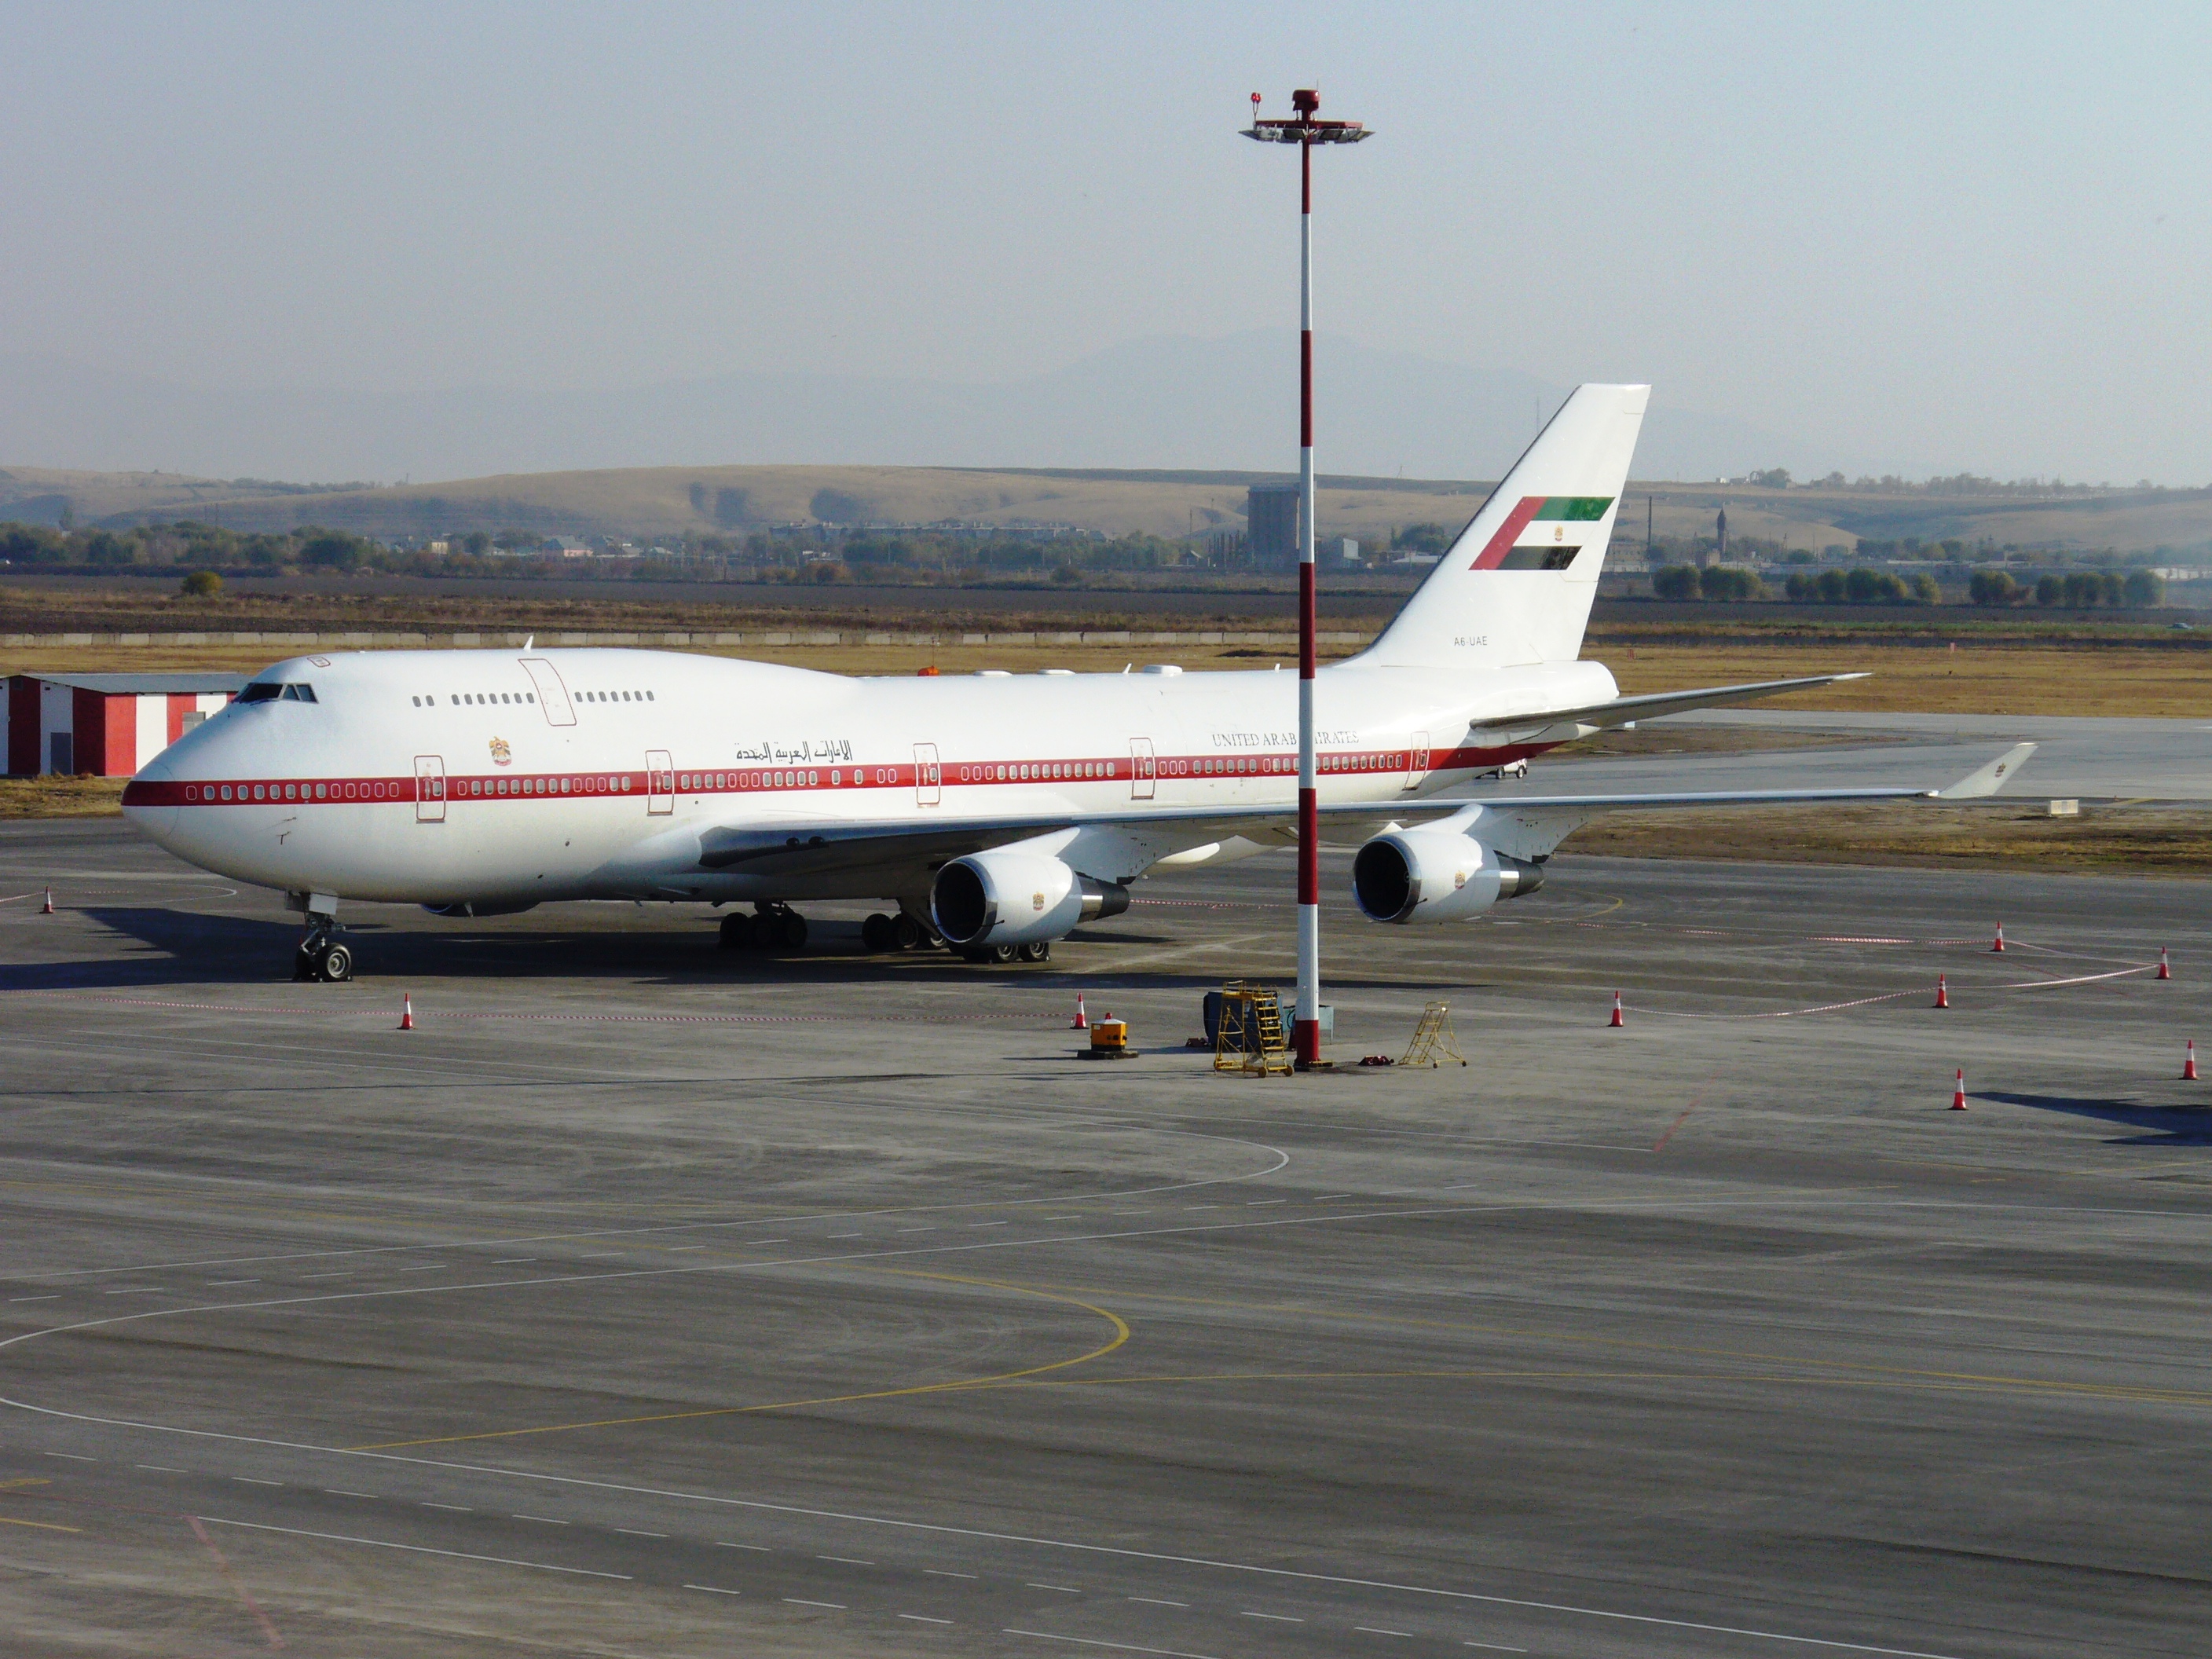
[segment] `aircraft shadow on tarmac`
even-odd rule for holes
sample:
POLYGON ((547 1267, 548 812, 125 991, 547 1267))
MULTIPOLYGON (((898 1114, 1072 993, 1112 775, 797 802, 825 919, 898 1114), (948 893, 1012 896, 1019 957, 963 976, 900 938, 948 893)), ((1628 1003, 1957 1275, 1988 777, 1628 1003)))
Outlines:
MULTIPOLYGON (((518 981, 630 976, 641 984, 853 982, 860 975, 896 980, 951 973, 1026 985, 1083 987, 1085 976, 1054 971, 1056 965, 983 967, 949 959, 939 951, 875 956, 860 950, 858 923, 830 920, 812 923, 814 939, 802 954, 718 950, 714 932, 688 911, 676 926, 651 929, 437 923, 418 931, 403 922, 362 918, 347 923, 343 933, 355 947, 363 981, 450 978, 518 981)), ((252 918, 149 906, 86 907, 80 915, 143 948, 89 959, 0 963, 0 991, 288 981, 302 927, 294 920, 252 918)), ((1144 975, 1120 983, 1212 988, 1219 982, 1214 975, 1144 975)), ((1170 937, 1115 933, 1109 941, 1120 947, 1173 945, 1170 937)))
POLYGON ((2100 1099, 1983 1090, 1976 1091, 1974 1098, 2090 1118, 2130 1128, 2152 1132, 2113 1139, 2112 1144, 2141 1146, 2212 1145, 2212 1108, 2203 1106, 2154 1107, 2117 1099, 2100 1099))

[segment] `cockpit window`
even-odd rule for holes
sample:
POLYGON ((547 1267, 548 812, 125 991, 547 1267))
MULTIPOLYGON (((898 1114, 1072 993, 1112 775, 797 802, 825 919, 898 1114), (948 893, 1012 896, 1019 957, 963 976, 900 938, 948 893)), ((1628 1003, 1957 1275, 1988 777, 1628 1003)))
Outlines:
POLYGON ((241 704, 281 700, 315 702, 317 699, 311 684, 301 683, 292 684, 265 682, 256 682, 246 684, 235 700, 241 704))

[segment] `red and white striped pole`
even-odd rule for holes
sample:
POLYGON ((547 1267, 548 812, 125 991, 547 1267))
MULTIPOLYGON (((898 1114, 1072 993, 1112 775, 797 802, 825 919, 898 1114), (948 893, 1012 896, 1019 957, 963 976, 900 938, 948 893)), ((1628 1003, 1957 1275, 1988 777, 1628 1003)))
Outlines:
MULTIPOLYGON (((1297 984, 1291 1043, 1298 1064, 1310 1066, 1321 1060, 1319 1012, 1319 848, 1315 721, 1315 678, 1316 670, 1316 526, 1317 501, 1314 455, 1311 170, 1312 143, 1300 143, 1302 208, 1300 227, 1300 420, 1299 670, 1298 698, 1299 746, 1297 912, 1297 984)), ((1310 117, 1315 109, 1301 106, 1304 94, 1293 94, 1300 114, 1310 117)))
POLYGON ((1313 385, 1312 150, 1317 143, 1357 143, 1370 135, 1360 122, 1318 119, 1319 94, 1310 88, 1292 93, 1293 114, 1286 119, 1263 119, 1258 116, 1259 94, 1254 94, 1255 119, 1244 136, 1264 142, 1297 144, 1301 167, 1300 273, 1300 495, 1299 579, 1297 986, 1291 1034, 1292 1051, 1301 1069, 1320 1064, 1319 850, 1315 714, 1316 658, 1316 571, 1317 510, 1314 448, 1313 385))

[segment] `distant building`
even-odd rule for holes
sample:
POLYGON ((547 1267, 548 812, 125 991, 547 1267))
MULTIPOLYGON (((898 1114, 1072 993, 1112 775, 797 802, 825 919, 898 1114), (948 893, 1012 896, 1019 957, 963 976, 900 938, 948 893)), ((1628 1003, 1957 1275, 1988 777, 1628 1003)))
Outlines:
POLYGON ((1248 489, 1248 520, 1247 546, 1252 564, 1260 568, 1286 567, 1297 562, 1301 544, 1301 518, 1300 486, 1295 483, 1255 484, 1248 489))
POLYGON ((539 544, 542 555, 570 558, 586 558, 592 556, 594 550, 588 544, 568 538, 550 537, 539 544))
POLYGON ((172 743, 228 704, 246 682, 242 675, 175 672, 10 675, 0 687, 0 719, 6 731, 7 774, 20 776, 59 774, 130 777, 172 743))
POLYGON ((1362 554, 1361 544, 1356 538, 1341 538, 1340 544, 1340 557, 1345 563, 1355 563, 1360 561, 1362 554))

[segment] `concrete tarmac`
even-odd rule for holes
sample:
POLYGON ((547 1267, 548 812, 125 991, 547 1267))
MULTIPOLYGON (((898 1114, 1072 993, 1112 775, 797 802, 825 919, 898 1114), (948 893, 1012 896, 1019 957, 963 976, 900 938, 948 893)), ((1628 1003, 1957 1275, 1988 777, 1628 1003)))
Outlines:
POLYGON ((0 1623, 9 1654, 647 1655, 1719 1656, 2200 1654, 2210 1627, 2212 1084, 2179 1082, 2185 1038, 2206 1035, 2208 890, 2185 881, 1559 858, 1542 891, 1468 926, 1414 932, 1354 920, 1332 854, 1326 929, 1340 1070, 1292 1080, 1223 1076, 1184 1047, 1209 987, 1291 973, 1287 861, 1146 883, 1133 910, 1022 969, 858 952, 855 910, 825 907, 803 956, 725 955, 698 911, 576 905, 477 923, 349 906, 362 976, 341 988, 288 982, 295 927, 276 898, 179 866, 111 820, 0 828, 0 1623), (1359 1069, 1359 1055, 1400 1050, 1430 1000, 1445 1000, 1467 1067, 1359 1069), (1138 1059, 1087 1064, 1068 1025, 1076 998, 1132 1020, 1138 1059))

